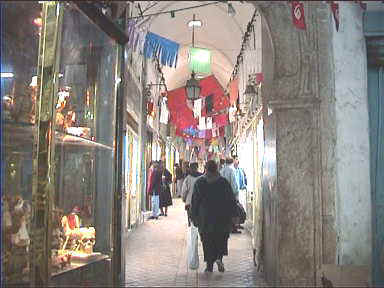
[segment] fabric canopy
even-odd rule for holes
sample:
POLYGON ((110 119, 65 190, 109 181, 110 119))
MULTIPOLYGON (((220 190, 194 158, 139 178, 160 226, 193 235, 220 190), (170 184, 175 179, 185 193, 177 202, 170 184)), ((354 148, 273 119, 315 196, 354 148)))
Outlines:
POLYGON ((198 122, 193 116, 193 111, 187 106, 186 99, 186 94, 185 87, 181 87, 170 91, 168 91, 168 107, 170 111, 171 117, 170 121, 179 129, 185 129, 189 127, 197 127, 198 122))
MULTIPOLYGON (((229 98, 228 97, 224 95, 224 90, 214 75, 210 75, 210 76, 204 78, 200 80, 201 91, 200 93, 202 98, 204 99, 208 96, 212 95, 213 108, 212 111, 213 114, 218 112, 230 106, 229 98)), ((207 114, 206 109, 203 109, 202 116, 206 116, 207 114)))
MULTIPOLYGON (((212 101, 212 113, 207 113, 206 108, 204 104, 201 113, 201 117, 213 117, 213 124, 216 128, 220 128, 228 124, 228 113, 222 113, 222 110, 230 106, 229 98, 224 95, 224 90, 214 75, 207 76, 209 77, 204 78, 199 81, 201 88, 201 97, 205 103, 205 98, 209 96, 212 101)), ((179 129, 178 133, 180 134, 184 133, 191 137, 192 135, 182 130, 188 130, 190 133, 192 128, 198 130, 199 120, 198 118, 194 118, 193 111, 188 107, 185 87, 181 87, 168 92, 168 107, 170 111, 170 122, 179 129)), ((205 138, 212 138, 212 132, 208 129, 205 134, 205 138)), ((193 133, 195 137, 202 137, 203 133, 199 133, 199 136, 197 136, 197 133, 193 133)), ((220 131, 220 136, 224 135, 224 130, 220 131)))

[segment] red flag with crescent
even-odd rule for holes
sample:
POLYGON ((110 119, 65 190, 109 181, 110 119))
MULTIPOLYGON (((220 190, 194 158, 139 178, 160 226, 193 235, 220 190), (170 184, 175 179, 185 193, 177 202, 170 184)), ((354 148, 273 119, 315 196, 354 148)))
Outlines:
POLYGON ((337 32, 339 29, 339 20, 340 22, 339 13, 339 4, 334 2, 335 1, 325 1, 330 5, 333 15, 335 23, 336 29, 337 32))
POLYGON ((304 8, 303 3, 302 3, 299 1, 291 1, 292 8, 292 12, 293 22, 295 26, 299 29, 303 29, 304 30, 306 29, 304 13, 304 8))

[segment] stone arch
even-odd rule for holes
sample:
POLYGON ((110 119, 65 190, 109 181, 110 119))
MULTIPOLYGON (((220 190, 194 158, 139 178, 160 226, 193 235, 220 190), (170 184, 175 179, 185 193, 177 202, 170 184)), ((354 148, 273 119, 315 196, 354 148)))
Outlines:
POLYGON ((297 285, 314 286, 318 282, 321 265, 325 262, 335 263, 336 251, 336 235, 334 231, 334 217, 324 217, 322 211, 327 211, 329 215, 334 215, 334 207, 331 200, 335 198, 334 176, 332 174, 334 167, 333 156, 335 135, 333 105, 330 100, 334 94, 332 87, 333 76, 331 59, 332 53, 330 45, 331 33, 329 27, 329 12, 325 4, 320 2, 304 2, 306 30, 299 30, 293 25, 290 4, 286 2, 251 1, 262 16, 263 22, 263 72, 265 72, 265 84, 262 89, 264 123, 273 122, 274 132, 264 131, 264 136, 275 144, 275 156, 276 186, 270 191, 262 191, 269 193, 268 202, 264 204, 268 217, 267 222, 273 224, 269 227, 265 227, 263 234, 267 239, 264 243, 264 269, 268 283, 275 285, 297 285), (267 107, 272 108, 273 114, 267 118, 267 107))

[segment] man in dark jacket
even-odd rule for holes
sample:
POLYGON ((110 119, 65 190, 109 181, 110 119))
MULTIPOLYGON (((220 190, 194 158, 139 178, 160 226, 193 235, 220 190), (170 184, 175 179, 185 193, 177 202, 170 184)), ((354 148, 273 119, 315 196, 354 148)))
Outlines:
POLYGON ((212 272, 215 260, 219 271, 224 272, 224 265, 222 261, 222 257, 228 254, 228 241, 229 235, 232 229, 232 218, 236 212, 236 199, 232 191, 231 186, 227 180, 219 174, 217 164, 214 160, 209 160, 206 165, 206 173, 197 179, 195 183, 192 197, 191 210, 191 217, 194 225, 198 227, 201 241, 202 241, 204 254, 204 261, 207 263, 206 272, 212 272))

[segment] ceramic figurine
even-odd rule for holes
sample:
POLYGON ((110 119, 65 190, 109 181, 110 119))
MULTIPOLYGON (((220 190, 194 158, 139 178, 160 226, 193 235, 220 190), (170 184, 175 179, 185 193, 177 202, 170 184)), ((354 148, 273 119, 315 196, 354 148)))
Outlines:
POLYGON ((12 224, 12 219, 11 214, 9 208, 9 203, 7 197, 4 195, 3 194, 2 201, 2 213, 3 211, 2 220, 2 227, 6 228, 7 229, 11 228, 12 224))

